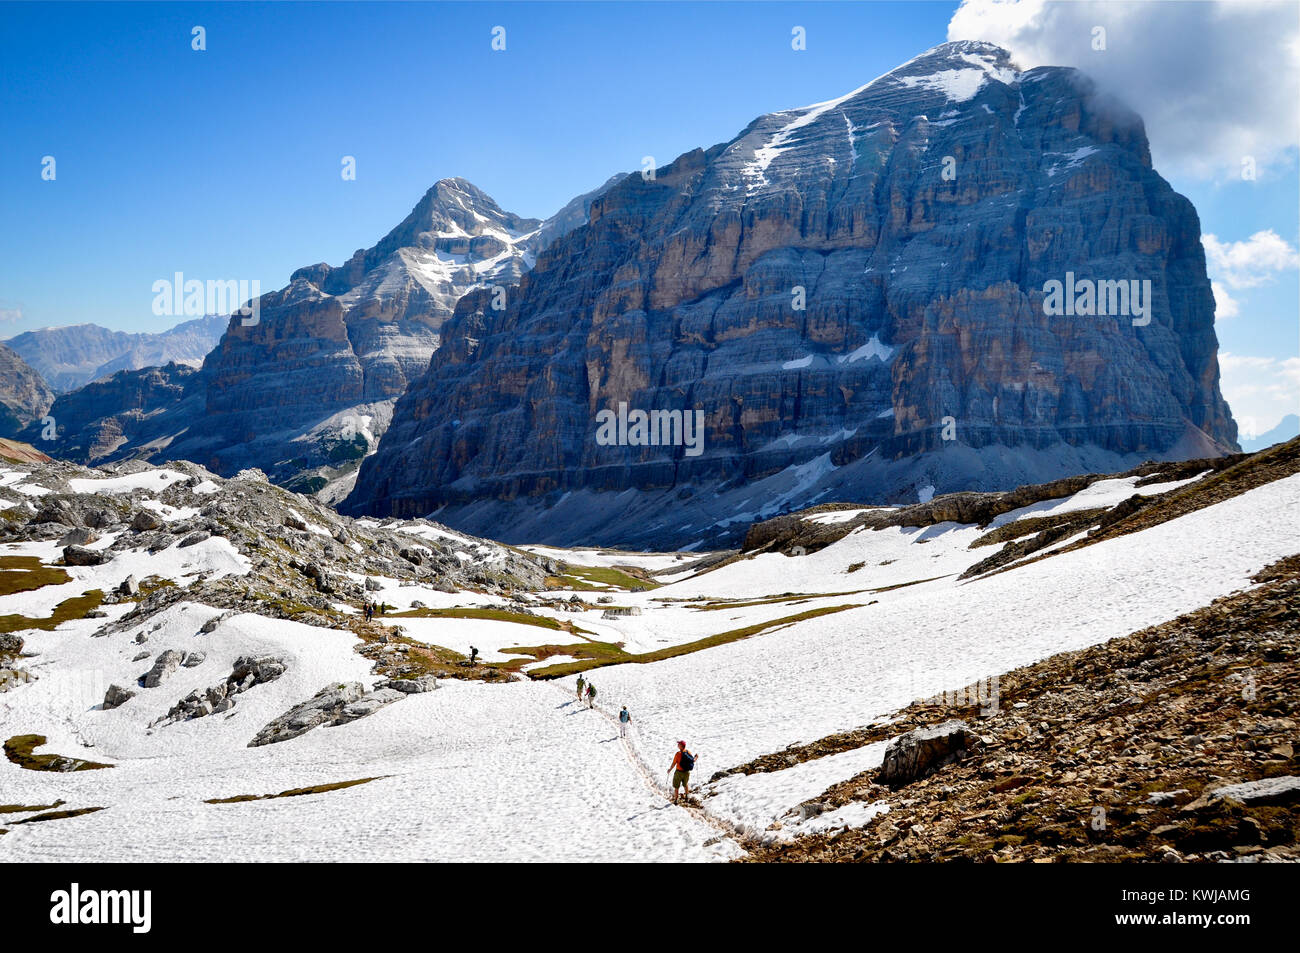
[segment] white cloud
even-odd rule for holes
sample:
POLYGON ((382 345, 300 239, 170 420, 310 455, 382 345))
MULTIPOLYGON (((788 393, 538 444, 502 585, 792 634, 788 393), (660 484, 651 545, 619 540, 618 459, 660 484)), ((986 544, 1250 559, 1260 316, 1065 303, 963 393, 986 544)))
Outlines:
POLYGON ((1300 357, 1292 357, 1281 360, 1271 357, 1239 355, 1224 351, 1219 354, 1221 389, 1231 408, 1243 437, 1255 436, 1274 428, 1286 414, 1300 413, 1300 357))
POLYGON ((1243 159, 1253 157, 1261 173, 1293 165, 1300 138, 1295 95, 1300 85, 1300 29, 1293 4, 1258 1, 1167 3, 1132 0, 1080 0, 1071 3, 1046 0, 963 0, 948 25, 948 39, 982 39, 1006 47, 1024 68, 1042 65, 1074 66, 1094 77, 1102 88, 1114 93, 1144 117, 1155 163, 1165 173, 1204 179, 1241 176, 1243 159), (1093 28, 1105 28, 1106 50, 1093 50, 1093 28))
POLYGON ((12 307, 0 305, 0 323, 12 323, 21 321, 23 318, 23 312, 21 307, 12 307))
POLYGON ((1207 258, 1207 268, 1212 277, 1221 279, 1229 287, 1235 289, 1256 287, 1272 280, 1276 272, 1300 267, 1300 254, 1271 229, 1257 232, 1246 241, 1220 242, 1214 234, 1206 233, 1202 238, 1207 258))
POLYGON ((1239 303, 1231 297, 1226 287, 1220 282, 1212 281, 1211 286, 1216 305, 1215 314, 1216 320, 1233 318, 1238 316, 1240 312, 1239 303))

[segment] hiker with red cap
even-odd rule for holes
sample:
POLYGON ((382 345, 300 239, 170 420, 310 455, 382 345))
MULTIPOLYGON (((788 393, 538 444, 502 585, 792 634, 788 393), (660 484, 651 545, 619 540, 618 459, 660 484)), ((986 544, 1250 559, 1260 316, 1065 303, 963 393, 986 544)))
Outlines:
POLYGON ((669 770, 672 771, 673 802, 679 801, 678 788, 683 789, 683 797, 689 801, 689 776, 695 765, 695 756, 687 750, 685 741, 679 740, 677 743, 678 749, 675 753, 669 770))

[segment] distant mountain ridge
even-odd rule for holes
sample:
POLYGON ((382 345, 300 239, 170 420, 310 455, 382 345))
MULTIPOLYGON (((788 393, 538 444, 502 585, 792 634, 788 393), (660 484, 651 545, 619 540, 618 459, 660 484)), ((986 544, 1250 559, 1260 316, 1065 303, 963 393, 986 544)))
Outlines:
POLYGON ((1294 414, 1288 414, 1272 429, 1255 437, 1243 438, 1240 442, 1243 452, 1254 452, 1289 440, 1300 435, 1300 415, 1294 414))
POLYGON ((258 323, 222 319, 222 334, 196 373, 186 375, 171 367, 136 370, 93 383, 61 401, 59 448, 75 462, 188 459, 227 476, 247 467, 259 467, 279 483, 316 494, 336 483, 346 494, 360 458, 370 451, 388 424, 393 402, 426 367, 440 340, 440 330, 462 295, 474 288, 513 287, 532 266, 539 250, 585 220, 591 201, 618 176, 604 186, 575 199, 549 220, 523 218, 501 209, 493 199, 462 177, 436 182, 398 225, 371 247, 358 250, 341 266, 320 263, 297 269, 285 288, 260 296, 258 323))
POLYGON ((5 342, 39 372, 56 393, 67 393, 93 380, 109 376, 119 370, 132 370, 175 362, 198 367, 220 339, 227 323, 227 317, 211 315, 183 322, 163 332, 124 332, 89 324, 40 329, 21 333, 5 342))

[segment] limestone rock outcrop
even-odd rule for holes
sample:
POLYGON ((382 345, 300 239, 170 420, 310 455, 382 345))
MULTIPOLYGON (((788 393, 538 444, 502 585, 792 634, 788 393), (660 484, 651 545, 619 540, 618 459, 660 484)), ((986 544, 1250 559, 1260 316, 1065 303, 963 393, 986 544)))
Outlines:
POLYGON ((386 515, 428 514, 458 528, 515 539, 677 546, 791 508, 837 499, 913 502, 928 493, 1004 489, 1084 471, 1121 470, 1146 460, 1213 456, 1235 449, 1236 428, 1219 390, 1213 302, 1195 209, 1153 170, 1142 120, 1075 70, 1048 66, 1021 72, 1003 49, 982 42, 945 43, 840 99, 759 117, 730 142, 687 153, 649 176, 627 175, 590 203, 589 223, 550 243, 500 311, 482 289, 468 292, 441 330, 443 345, 399 402, 376 455, 364 463, 344 511, 386 515), (599 441, 600 414, 629 410, 702 412, 704 441, 599 441), (1128 303, 1109 285, 1102 314, 1050 314, 1050 283, 1077 280, 1138 289, 1128 303))

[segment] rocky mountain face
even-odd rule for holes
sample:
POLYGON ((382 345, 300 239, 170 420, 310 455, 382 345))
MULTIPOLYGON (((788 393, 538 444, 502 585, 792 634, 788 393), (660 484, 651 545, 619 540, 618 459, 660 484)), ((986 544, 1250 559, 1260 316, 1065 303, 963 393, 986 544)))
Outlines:
POLYGON ((175 362, 197 367, 222 337, 228 319, 216 314, 184 322, 166 331, 157 333, 136 333, 117 331, 90 324, 42 329, 21 333, 7 343, 41 373, 57 393, 69 392, 91 381, 111 375, 120 370, 133 370, 175 362))
POLYGON ((0 436, 13 436, 25 426, 42 418, 54 400, 54 396, 40 374, 10 347, 0 344, 0 436))
POLYGON ((491 198, 463 179, 446 179, 436 183, 398 226, 370 249, 361 249, 339 268, 322 263, 297 270, 287 287, 260 297, 258 321, 248 324, 239 315, 225 320, 224 333, 198 373, 187 377, 171 371, 113 380, 66 405, 69 429, 62 438, 76 460, 188 459, 224 474, 259 466, 277 482, 308 492, 347 492, 359 460, 370 451, 390 419, 393 402, 426 367, 439 342, 439 331, 461 296, 472 287, 511 287, 532 264, 535 247, 584 221, 583 196, 547 223, 504 212, 491 198))
MULTIPOLYGON (((177 417, 176 410, 185 398, 186 388, 198 375, 198 370, 183 364, 171 363, 164 366, 120 371, 107 378, 94 381, 55 399, 47 412, 54 420, 56 434, 53 440, 46 439, 46 429, 38 419, 22 432, 22 438, 52 456, 82 464, 92 464, 115 457, 120 448, 128 444, 144 456, 150 447, 164 445, 175 434, 167 429, 177 417)), ((192 414, 198 410, 191 399, 187 408, 192 414)))
POLYGON ((376 456, 366 461, 345 510, 388 515, 436 513, 445 523, 506 538, 660 546, 737 536, 749 521, 809 503, 839 499, 913 501, 935 491, 1003 489, 1083 471, 1120 470, 1144 460, 1209 456, 1235 449, 1236 428, 1219 390, 1212 301, 1195 209, 1153 170, 1142 121, 1075 70, 1047 67, 1021 72, 996 45, 945 43, 840 99, 759 117, 730 142, 688 153, 650 176, 628 175, 590 204, 590 223, 551 243, 500 311, 479 291, 462 298, 427 371, 399 401, 376 456), (702 411, 705 437, 697 453, 678 440, 597 440, 600 415, 622 404, 632 411, 702 411), (1101 307, 1074 295, 1077 281, 1113 283, 1101 307), (1068 314, 1049 314, 1051 281, 1070 287, 1068 314))

